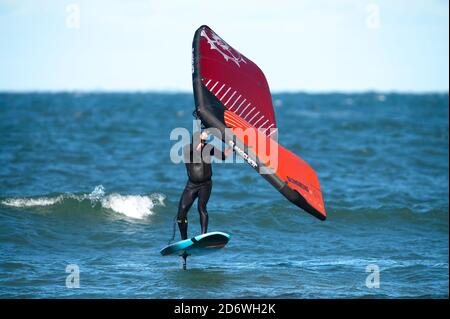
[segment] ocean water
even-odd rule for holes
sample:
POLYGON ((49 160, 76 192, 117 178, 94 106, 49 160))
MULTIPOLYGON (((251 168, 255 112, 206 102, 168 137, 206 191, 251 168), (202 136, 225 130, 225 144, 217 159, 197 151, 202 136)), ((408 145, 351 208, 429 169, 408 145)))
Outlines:
MULTIPOLYGON (((219 253, 188 258, 188 271, 181 271, 181 259, 176 256, 161 257, 159 251, 170 239, 178 201, 186 180, 185 166, 170 162, 169 151, 174 142, 168 138, 174 127, 192 128, 193 98, 191 94, 138 93, 116 94, 85 93, 23 94, 1 93, 0 98, 0 298, 320 298, 449 298, 449 147, 449 94, 274 94, 279 128, 279 142, 310 163, 318 172, 328 213, 328 220, 323 223, 292 205, 246 164, 214 164, 213 194, 209 202, 210 230, 225 231, 232 236, 228 246, 219 253), (65 284, 79 269, 79 289, 65 284)), ((199 234, 198 213, 194 205, 189 214, 189 235, 199 234)))

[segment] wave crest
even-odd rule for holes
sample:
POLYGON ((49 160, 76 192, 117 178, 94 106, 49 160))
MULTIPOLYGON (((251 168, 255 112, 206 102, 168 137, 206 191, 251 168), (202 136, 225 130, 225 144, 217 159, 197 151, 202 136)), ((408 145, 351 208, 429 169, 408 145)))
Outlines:
POLYGON ((63 210, 72 208, 74 203, 78 204, 87 202, 92 209, 99 204, 104 209, 110 210, 134 219, 142 219, 153 214, 153 209, 157 206, 165 206, 164 202, 166 198, 165 194, 158 193, 154 193, 150 195, 123 195, 116 193, 110 194, 106 194, 103 186, 98 184, 90 194, 61 194, 53 196, 26 197, 24 198, 7 198, 1 201, 0 203, 5 206, 20 208, 40 208, 52 206, 51 209, 63 210))

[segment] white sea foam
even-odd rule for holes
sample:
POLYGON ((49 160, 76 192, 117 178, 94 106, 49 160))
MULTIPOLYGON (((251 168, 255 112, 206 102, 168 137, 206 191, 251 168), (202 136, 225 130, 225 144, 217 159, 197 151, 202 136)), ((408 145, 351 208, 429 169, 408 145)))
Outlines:
POLYGON ((100 201, 103 207, 125 215, 128 217, 140 219, 153 214, 152 209, 154 207, 154 203, 151 198, 147 196, 131 195, 125 195, 113 194, 107 196, 100 201))
POLYGON ((165 207, 165 205, 164 201, 166 198, 167 197, 163 194, 159 193, 154 193, 150 195, 150 198, 154 203, 165 207))
POLYGON ((94 189, 88 196, 89 199, 92 200, 100 200, 105 194, 105 193, 103 185, 99 185, 94 188, 94 189))
POLYGON ((105 188, 101 185, 97 185, 90 194, 77 195, 71 194, 67 194, 50 197, 26 198, 11 198, 1 201, 1 204, 14 207, 25 207, 48 206, 60 203, 66 199, 70 199, 80 201, 87 200, 94 204, 95 203, 100 203, 103 208, 108 209, 131 218, 140 219, 144 218, 153 214, 152 209, 156 206, 165 206, 164 200, 166 198, 164 194, 156 193, 149 195, 127 195, 115 194, 105 195, 105 188))
POLYGON ((152 209, 156 206, 165 206, 164 200, 166 199, 165 195, 159 193, 155 193, 148 196, 134 195, 127 195, 113 194, 103 197, 101 200, 102 207, 113 210, 114 212, 119 213, 131 218, 140 219, 144 218, 153 214, 153 210, 152 209))
POLYGON ((50 197, 28 198, 14 198, 6 199, 1 202, 4 205, 16 207, 23 207, 44 206, 48 206, 53 205, 62 201, 64 196, 60 195, 58 196, 54 197, 50 197))

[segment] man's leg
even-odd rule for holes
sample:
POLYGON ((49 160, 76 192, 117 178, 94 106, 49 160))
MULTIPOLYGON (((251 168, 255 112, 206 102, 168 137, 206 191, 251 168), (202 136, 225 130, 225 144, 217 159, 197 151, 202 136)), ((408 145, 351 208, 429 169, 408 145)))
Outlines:
POLYGON ((208 222, 207 202, 208 202, 210 197, 212 186, 212 181, 208 182, 201 186, 201 187, 198 194, 198 211, 200 216, 201 232, 203 234, 207 232, 208 222))
POLYGON ((196 198, 197 190, 192 188, 188 182, 181 196, 178 209, 178 213, 177 220, 180 232, 181 238, 182 240, 187 239, 187 230, 188 226, 187 219, 187 214, 193 203, 196 198))

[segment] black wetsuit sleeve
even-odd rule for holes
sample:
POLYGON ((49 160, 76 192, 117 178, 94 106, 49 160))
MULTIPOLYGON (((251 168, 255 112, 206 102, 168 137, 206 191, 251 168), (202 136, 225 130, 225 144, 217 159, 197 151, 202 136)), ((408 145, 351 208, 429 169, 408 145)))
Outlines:
POLYGON ((217 159, 224 160, 226 159, 225 153, 220 150, 217 148, 213 146, 212 147, 210 151, 210 155, 216 157, 217 159))

